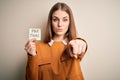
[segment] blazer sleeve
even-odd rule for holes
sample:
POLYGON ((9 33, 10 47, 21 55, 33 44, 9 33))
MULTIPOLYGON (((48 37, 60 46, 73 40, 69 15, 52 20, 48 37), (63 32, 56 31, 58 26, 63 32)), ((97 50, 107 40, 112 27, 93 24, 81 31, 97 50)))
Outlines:
POLYGON ((37 61, 38 58, 37 55, 33 56, 32 56, 28 54, 28 59, 26 69, 26 76, 25 74, 26 80, 38 80, 38 67, 37 63, 38 59, 37 61))

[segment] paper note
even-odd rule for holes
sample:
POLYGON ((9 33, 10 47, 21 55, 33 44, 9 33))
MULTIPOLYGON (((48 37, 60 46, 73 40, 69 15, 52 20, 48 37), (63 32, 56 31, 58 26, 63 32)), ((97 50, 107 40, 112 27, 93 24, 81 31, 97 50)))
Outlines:
POLYGON ((37 41, 41 40, 41 29, 37 28, 29 28, 29 39, 36 38, 36 40, 39 40, 37 41))

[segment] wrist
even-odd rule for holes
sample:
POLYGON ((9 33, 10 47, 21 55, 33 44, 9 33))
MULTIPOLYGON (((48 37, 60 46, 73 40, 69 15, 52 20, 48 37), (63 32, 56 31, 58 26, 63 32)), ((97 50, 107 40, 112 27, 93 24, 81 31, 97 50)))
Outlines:
POLYGON ((37 52, 37 51, 33 53, 31 53, 27 52, 28 55, 31 56, 36 56, 37 52))

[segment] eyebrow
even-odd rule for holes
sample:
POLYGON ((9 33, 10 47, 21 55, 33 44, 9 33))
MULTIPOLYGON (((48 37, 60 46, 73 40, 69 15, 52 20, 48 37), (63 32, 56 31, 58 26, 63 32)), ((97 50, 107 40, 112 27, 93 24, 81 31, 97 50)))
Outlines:
MULTIPOLYGON (((62 17, 65 18, 70 18, 68 16, 64 16, 66 17, 62 17)), ((57 18, 59 17, 56 16, 51 17, 54 18, 54 17, 57 18)))

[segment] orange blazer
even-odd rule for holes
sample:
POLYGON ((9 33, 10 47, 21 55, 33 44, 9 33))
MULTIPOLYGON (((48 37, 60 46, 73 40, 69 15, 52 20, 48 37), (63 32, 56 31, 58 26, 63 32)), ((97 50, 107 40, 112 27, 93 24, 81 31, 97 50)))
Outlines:
POLYGON ((81 70, 80 63, 79 63, 81 59, 80 58, 82 58, 85 53, 81 53, 83 54, 81 55, 79 59, 74 59, 72 58, 64 60, 61 60, 60 57, 62 54, 64 50, 65 46, 62 42, 56 42, 58 41, 54 42, 52 46, 50 46, 46 43, 42 42, 37 43, 36 45, 37 51, 37 55, 33 56, 28 55, 28 59, 26 69, 26 80, 84 80, 84 78, 81 70))

